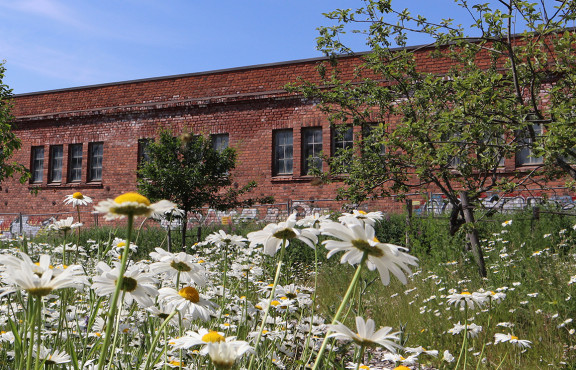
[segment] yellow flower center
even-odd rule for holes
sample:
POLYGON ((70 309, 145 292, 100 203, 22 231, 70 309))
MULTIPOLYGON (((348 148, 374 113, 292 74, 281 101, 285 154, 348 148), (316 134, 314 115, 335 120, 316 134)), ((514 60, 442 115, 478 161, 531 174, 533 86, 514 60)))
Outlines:
POLYGON ((370 369, 369 366, 365 365, 361 365, 359 368, 359 369, 368 370, 370 369))
POLYGON ((357 212, 363 215, 366 215, 368 213, 364 212, 366 211, 360 210, 357 212))
POLYGON ((80 192, 76 192, 71 196, 75 199, 80 199, 78 200, 84 199, 84 197, 82 193, 80 192))
POLYGON ((179 295, 185 299, 194 303, 198 303, 200 300, 199 294, 197 290, 193 287, 184 287, 186 288, 182 288, 179 292, 179 295))
POLYGON ((173 360, 169 362, 170 365, 175 366, 179 366, 184 365, 180 362, 175 360, 173 360))
POLYGON ((518 340, 518 337, 516 336, 511 336, 511 340, 518 340))
POLYGON ((215 343, 219 342, 223 342, 225 341, 225 337, 219 334, 218 332, 214 331, 210 331, 202 337, 202 341, 206 342, 206 343, 210 342, 215 343))
POLYGON ((461 295, 471 295, 471 293, 466 291, 464 292, 462 292, 461 295))
POLYGON ((276 306, 280 305, 280 302, 276 300, 274 300, 270 303, 272 306, 276 306))
POLYGON ((118 249, 119 248, 122 248, 126 246, 126 243, 125 242, 121 242, 117 244, 118 249))
POLYGON ((150 206, 150 201, 144 196, 140 194, 133 192, 129 192, 116 197, 114 200, 115 203, 120 204, 127 202, 133 202, 143 204, 147 206, 150 206))
MULTIPOLYGON (((410 368, 403 365, 401 365, 399 366, 394 368, 394 370, 410 370, 410 368)), ((403 357, 402 359, 404 359, 403 357)))

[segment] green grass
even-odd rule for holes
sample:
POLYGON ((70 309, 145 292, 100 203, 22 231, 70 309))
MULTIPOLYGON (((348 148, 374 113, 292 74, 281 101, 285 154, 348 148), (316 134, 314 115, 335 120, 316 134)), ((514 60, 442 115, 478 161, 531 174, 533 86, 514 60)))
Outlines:
MULTIPOLYGON (((576 222, 574 217, 543 215, 540 221, 533 222, 527 212, 479 223, 478 227, 482 241, 488 273, 484 280, 480 277, 470 255, 463 251, 465 241, 462 235, 449 236, 446 220, 432 219, 415 219, 410 236, 413 244, 412 253, 420 259, 420 267, 406 286, 394 279, 388 287, 382 284, 376 272, 365 269, 345 322, 352 327, 355 315, 373 318, 378 326, 391 326, 396 330, 404 327, 405 346, 439 350, 439 357, 420 355, 421 364, 450 368, 454 366, 441 361, 443 351, 448 350, 457 358, 462 344, 463 334, 453 335, 447 332, 456 322, 465 323, 465 312, 447 305, 445 296, 453 289, 458 292, 483 289, 488 291, 503 290, 507 295, 503 302, 468 311, 468 322, 484 326, 478 337, 470 340, 466 361, 469 368, 494 369, 522 368, 528 369, 569 366, 576 361, 576 334, 572 335, 568 330, 576 328, 576 321, 559 328, 565 320, 576 318, 576 286, 568 284, 570 277, 576 274, 575 255, 576 232, 571 228, 576 222), (532 342, 532 347, 522 353, 508 343, 493 344, 495 333, 509 333, 532 342), (512 218, 512 225, 502 228, 501 221, 512 218), (499 327, 497 323, 512 323, 513 328, 499 327)), ((323 265, 320 273, 318 290, 321 309, 329 318, 335 311, 354 272, 354 267, 340 264, 335 260, 323 265)), ((393 216, 378 229, 379 241, 404 244, 403 216, 393 216)))

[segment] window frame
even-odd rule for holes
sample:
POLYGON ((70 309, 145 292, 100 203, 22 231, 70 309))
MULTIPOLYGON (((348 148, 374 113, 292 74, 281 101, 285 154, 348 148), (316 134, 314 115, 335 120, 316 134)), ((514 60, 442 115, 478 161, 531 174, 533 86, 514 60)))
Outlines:
POLYGON ((321 126, 319 127, 308 127, 302 128, 301 142, 302 162, 302 175, 310 175, 314 168, 322 172, 323 160, 322 161, 323 146, 323 131, 321 126))
POLYGON ((103 172, 103 156, 104 142, 91 142, 89 144, 88 161, 87 182, 102 182, 103 172), (95 153, 95 148, 101 148, 100 153, 95 153))
POLYGON ((45 154, 45 150, 44 146, 32 146, 31 151, 31 172, 30 183, 37 184, 41 184, 43 181, 44 164, 45 154), (38 154, 41 152, 41 159, 38 154))
POLYGON ((58 145, 51 145, 49 148, 49 168, 48 183, 62 183, 63 175, 64 151, 64 146, 60 144, 58 145))
POLYGON ((294 138, 293 129, 279 129, 273 131, 272 147, 273 151, 273 164, 272 168, 273 176, 291 176, 294 172, 294 138), (281 172, 281 168, 285 170, 281 172), (283 142, 279 142, 283 139, 283 142))
MULTIPOLYGON (((532 151, 529 145, 532 143, 532 139, 527 132, 530 129, 526 128, 517 133, 517 142, 520 146, 515 155, 515 163, 516 167, 532 166, 536 166, 540 165, 544 163, 544 159, 542 156, 538 157, 532 156, 532 151)), ((532 128, 536 137, 542 136, 543 134, 544 127, 542 123, 532 123, 532 128)))
POLYGON ((82 181, 82 176, 83 154, 83 143, 75 143, 73 144, 69 144, 68 149, 68 182, 77 183, 82 181), (78 147, 79 149, 79 158, 78 155, 78 147))
POLYGON ((210 135, 211 142, 212 144, 212 148, 220 153, 229 147, 229 134, 227 133, 220 133, 218 134, 214 134, 210 135))

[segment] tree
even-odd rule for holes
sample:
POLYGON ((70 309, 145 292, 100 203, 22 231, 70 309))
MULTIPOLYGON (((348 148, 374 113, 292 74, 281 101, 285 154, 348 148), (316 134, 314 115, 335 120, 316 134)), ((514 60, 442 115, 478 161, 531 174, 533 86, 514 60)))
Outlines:
POLYGON ((231 172, 235 167, 236 153, 234 149, 228 148, 220 151, 213 148, 211 140, 200 135, 185 134, 180 136, 174 136, 168 131, 162 131, 156 142, 151 142, 147 148, 148 160, 144 161, 138 171, 139 176, 138 185, 141 192, 152 199, 168 199, 177 204, 184 212, 182 228, 182 246, 184 250, 186 237, 188 215, 192 212, 201 214, 204 206, 222 211, 241 206, 249 206, 257 202, 270 202, 271 198, 240 199, 248 192, 257 186, 255 182, 251 182, 240 188, 233 187, 233 178, 231 172))
MULTIPOLYGON (((561 1, 552 13, 542 4, 540 10, 526 1, 508 0, 470 6, 466 0, 456 1, 471 14, 475 35, 468 35, 467 30, 448 19, 435 24, 423 16, 413 16, 406 10, 395 10, 390 1, 365 0, 362 8, 338 10, 324 15, 337 22, 335 26, 319 28, 318 46, 330 59, 330 63, 319 66, 321 84, 301 81, 288 87, 291 91, 298 91, 306 97, 321 100, 321 106, 334 124, 351 123, 377 129, 365 130, 358 143, 365 149, 374 144, 384 147, 386 151, 346 149, 330 160, 331 171, 323 177, 330 179, 335 174, 348 173, 341 196, 358 202, 375 195, 405 194, 431 188, 439 189, 451 207, 450 228, 454 233, 465 221, 462 194, 466 195, 471 204, 476 204, 483 193, 493 190, 505 192, 539 183, 537 175, 549 175, 561 168, 572 176, 576 176, 570 165, 567 151, 576 145, 574 86, 576 81, 573 32, 564 29, 576 14, 575 1, 561 1), (347 32, 364 36, 370 51, 355 70, 354 77, 346 79, 340 74, 339 55, 354 52, 341 42, 347 32), (426 71, 418 63, 415 54, 423 52, 418 48, 406 48, 409 37, 415 33, 428 35, 432 41, 430 55, 437 63, 451 66, 440 73, 426 71), (547 160, 532 167, 529 171, 502 177, 502 162, 522 149, 531 151, 533 159, 545 154, 547 160), (526 28, 522 35, 513 35, 514 26, 526 28), (546 135, 538 134, 542 125, 546 127, 546 135)), ((476 257, 481 275, 485 275, 480 247, 476 246, 476 257)), ((473 231, 473 224, 466 228, 473 231)))
POLYGON ((5 72, 4 62, 0 62, 0 184, 5 180, 12 177, 17 174, 20 174, 20 182, 23 183, 29 178, 29 173, 24 165, 13 162, 9 162, 10 158, 16 150, 20 149, 21 143, 18 137, 13 132, 14 126, 13 122, 11 97, 13 92, 8 86, 3 83, 5 72))

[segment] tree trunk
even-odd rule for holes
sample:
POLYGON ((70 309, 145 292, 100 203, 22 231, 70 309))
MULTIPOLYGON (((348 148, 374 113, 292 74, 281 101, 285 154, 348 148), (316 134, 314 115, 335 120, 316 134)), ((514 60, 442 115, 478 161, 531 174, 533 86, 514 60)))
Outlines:
POLYGON ((481 277, 486 277, 487 274, 484 261, 483 254, 479 241, 478 234, 476 229, 475 224, 473 213, 473 206, 470 205, 466 191, 461 191, 460 194, 462 208, 467 226, 466 231, 467 238, 470 244, 471 250, 478 268, 479 273, 481 277))

